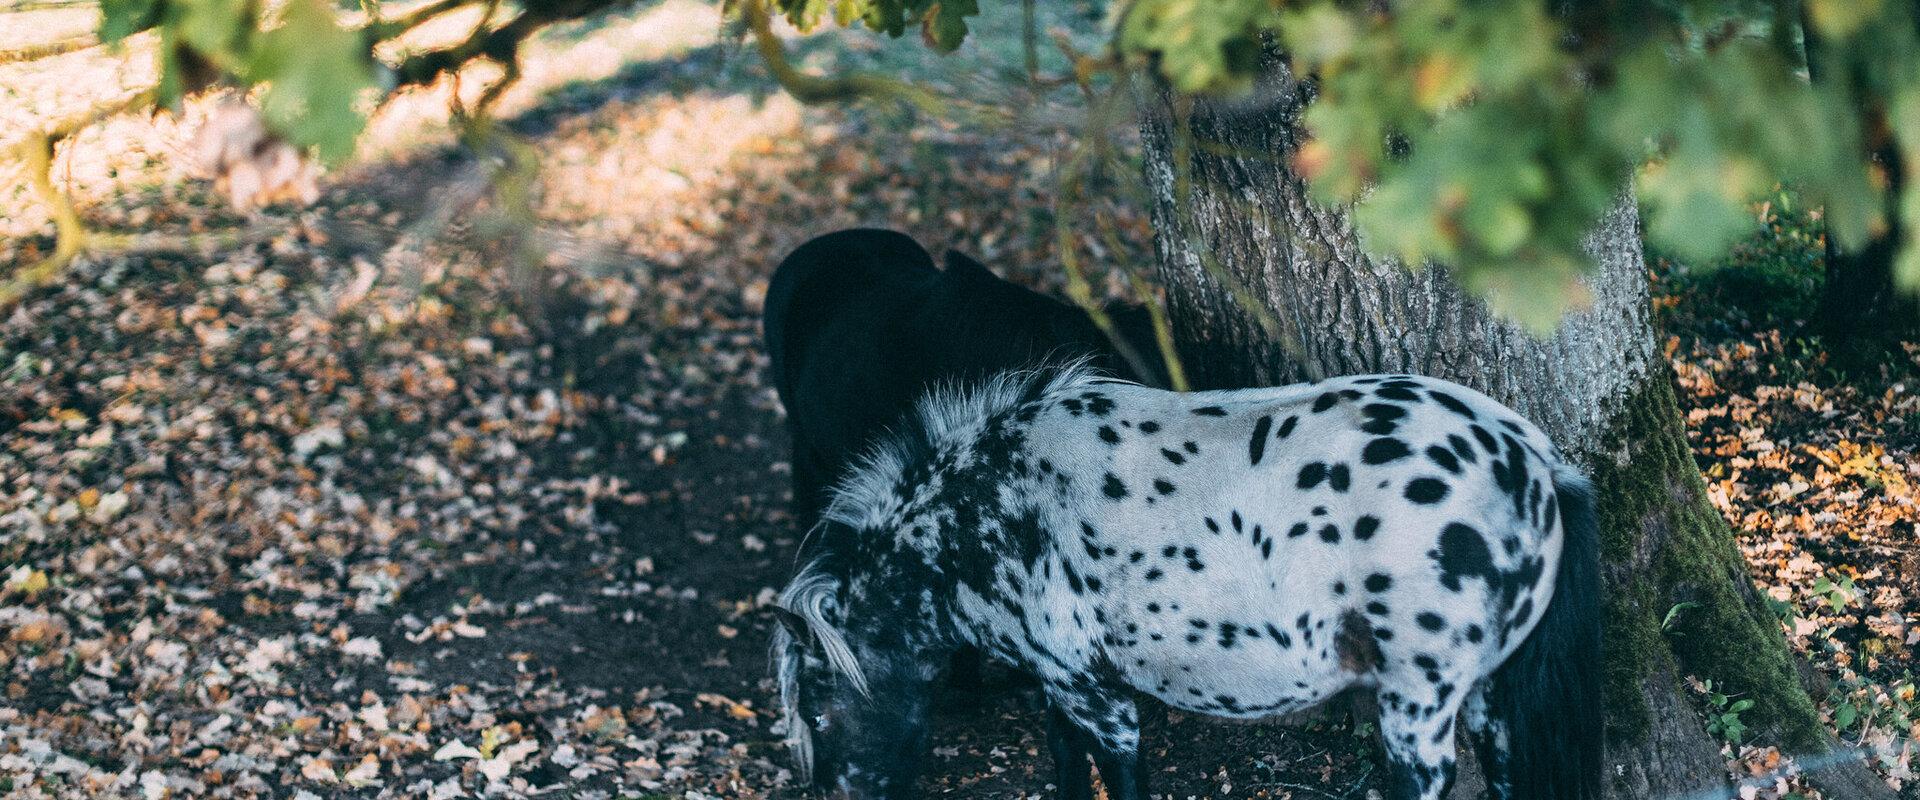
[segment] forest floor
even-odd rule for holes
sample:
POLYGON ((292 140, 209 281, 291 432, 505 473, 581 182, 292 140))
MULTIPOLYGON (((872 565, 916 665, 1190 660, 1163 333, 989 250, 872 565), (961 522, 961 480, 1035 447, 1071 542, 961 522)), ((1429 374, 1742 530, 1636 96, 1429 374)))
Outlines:
MULTIPOLYGON (((991 114, 926 122, 894 109, 804 109, 776 91, 704 3, 670 0, 544 33, 501 112, 509 132, 541 155, 527 208, 501 192, 500 160, 460 150, 446 123, 446 84, 401 97, 375 119, 358 165, 331 176, 317 205, 237 215, 180 167, 205 102, 154 119, 120 118, 78 137, 55 170, 93 228, 121 238, 0 318, 0 793, 13 797, 796 797, 774 727, 766 605, 789 571, 796 537, 788 512, 785 432, 759 345, 758 314, 769 270, 808 237, 854 224, 903 228, 931 247, 957 246, 1021 282, 1058 289, 1055 213, 1101 221, 1074 227, 1110 294, 1127 285, 1114 266, 1151 264, 1150 232, 1120 180, 1094 205, 1057 210, 1056 170, 1079 141, 1129 141, 1125 122, 1097 129, 1073 90, 1025 88, 1016 29, 983 22, 961 56, 939 60, 916 45, 834 34, 799 43, 812 68, 854 62, 912 75, 991 114)), ((1802 220, 1778 214, 1772 232, 1735 256, 1754 269, 1709 272, 1657 261, 1663 314, 1702 469, 1793 641, 1834 687, 1824 706, 1836 730, 1908 791, 1916 718, 1911 656, 1920 638, 1920 559, 1913 485, 1920 482, 1920 349, 1871 379, 1837 377, 1785 307, 1753 313, 1754 299, 1818 291, 1817 247, 1802 220)), ((1155 787, 1167 797, 1367 798, 1376 789, 1370 733, 1336 713, 1283 725, 1231 726, 1155 711, 1146 729, 1155 787)), ((943 698, 925 785, 932 797, 1045 797, 1050 767, 1030 698, 1003 693, 943 698)), ((151 41, 117 53, 94 50, 0 68, 0 136, 150 79, 151 41)), ((52 243, 43 215, 24 193, 0 182, 0 266, 28 262, 52 243)), ((1779 755, 1744 746, 1737 703, 1702 687, 1736 771, 1768 768, 1779 755)), ((8 15, 0 49, 29 28, 58 39, 91 23, 65 9, 8 15)), ((1050 22, 1092 30, 1070 7, 1050 22)))

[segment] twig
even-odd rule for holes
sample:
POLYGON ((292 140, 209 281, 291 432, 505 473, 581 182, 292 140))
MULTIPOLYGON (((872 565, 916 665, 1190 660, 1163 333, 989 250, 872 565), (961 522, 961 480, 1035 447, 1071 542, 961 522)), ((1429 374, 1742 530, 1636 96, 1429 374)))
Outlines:
POLYGON ((100 0, 20 0, 22 1, 0 6, 0 14, 28 12, 42 10, 52 10, 68 8, 96 7, 100 5, 100 0))
MULTIPOLYGON (((1155 343, 1168 376, 1168 388, 1178 392, 1190 392, 1191 387, 1177 350, 1169 318, 1159 296, 1152 287, 1135 269, 1123 267, 1122 272, 1136 296, 1148 313, 1154 331, 1155 343)), ((1122 249, 1112 222, 1104 213, 1096 212, 1094 216, 1110 252, 1119 253, 1122 249)))
POLYGON ((1023 64, 1030 87, 1039 83, 1039 60, 1037 40, 1036 0, 1022 0, 1022 36, 1023 64))
POLYGON ((812 75, 797 68, 791 61, 782 42, 773 31, 765 0, 744 0, 742 6, 748 25, 754 36, 757 48, 776 81, 792 96, 808 105, 868 98, 903 100, 931 117, 944 114, 946 104, 930 91, 906 82, 872 73, 855 72, 833 77, 812 75))
MULTIPOLYGON (((1121 335, 1104 308, 1096 302, 1079 263, 1068 220, 1074 197, 1081 188, 1081 173, 1089 157, 1097 157, 1104 161, 1112 157, 1106 139, 1100 135, 1107 112, 1122 94, 1118 87, 1104 97, 1097 96, 1091 84, 1092 70, 1082 70, 1086 62, 1063 36, 1056 34, 1056 42, 1074 65, 1072 78, 1090 102, 1088 129, 1061 170, 1055 210, 1055 228, 1063 265, 1068 269, 1068 296, 1083 310, 1109 340, 1120 355, 1143 379, 1150 374, 1143 356, 1121 335)), ((1151 288, 1133 270, 1123 268, 1122 272, 1148 312, 1154 328, 1156 348, 1167 371, 1169 388, 1183 393, 1190 390, 1183 364, 1179 357, 1165 312, 1151 288)), ((1096 211, 1095 219, 1110 252, 1123 252, 1110 222, 1096 211)))
POLYGON ((1050 32, 1056 47, 1068 61, 1070 66, 1070 74, 1068 78, 1057 80, 1073 83, 1079 87, 1086 99, 1090 101, 1094 99, 1092 80, 1096 74, 1114 71, 1119 65, 1119 61, 1110 55, 1097 57, 1085 54, 1075 47, 1066 32, 1057 29, 1050 32))
POLYGON ((99 104, 79 114, 63 119, 44 129, 39 133, 56 141, 66 138, 91 125, 143 105, 151 105, 156 99, 156 90, 151 88, 132 92, 117 99, 99 104))
MULTIPOLYGON (((1121 334, 1105 307, 1094 297, 1092 286, 1080 262, 1073 227, 1070 223, 1072 204, 1081 186, 1081 175, 1087 148, 1083 147, 1077 149, 1062 166, 1059 181, 1060 189, 1055 201, 1054 222, 1056 241, 1062 263, 1067 273, 1066 292, 1105 336, 1133 371, 1144 378, 1151 374, 1143 358, 1121 334)), ((1172 352, 1162 347, 1163 358, 1172 352)))
POLYGON ((92 253, 121 252, 135 250, 150 252, 159 251, 189 253, 228 249, 249 243, 270 240, 293 229, 293 224, 282 221, 262 221, 239 227, 188 234, 179 234, 156 232, 134 233, 90 231, 87 238, 88 251, 92 253))
POLYGON ((10 306, 31 290, 47 284, 64 272, 83 247, 87 237, 85 228, 70 198, 53 185, 50 174, 56 144, 91 124, 142 105, 150 105, 154 100, 154 90, 148 89, 132 93, 117 100, 101 104, 83 113, 59 121, 30 136, 18 146, 18 154, 25 163, 28 181, 41 201, 47 206, 56 228, 56 244, 52 254, 36 263, 23 268, 0 283, 0 308, 10 306))
MULTIPOLYGON (((1139 270, 1130 265, 1123 264, 1119 269, 1136 296, 1147 309, 1155 328, 1156 344, 1162 345, 1161 354, 1169 371, 1169 376, 1177 391, 1187 391, 1183 367, 1171 343, 1171 330, 1154 285, 1139 275, 1139 270), (1160 327, 1167 327, 1167 335, 1162 337, 1160 327)), ((1127 248, 1120 239, 1117 222, 1104 209, 1094 209, 1093 215, 1100 238, 1109 252, 1117 254, 1126 252, 1127 248)), ((1112 167, 1114 161, 1111 154, 1103 154, 1102 163, 1112 167)))
POLYGON ((483 57, 505 66, 517 60, 519 44, 552 20, 524 12, 497 28, 486 31, 484 21, 468 38, 453 46, 409 57, 393 68, 400 85, 424 85, 433 82, 441 73, 455 73, 474 58, 483 57))
POLYGON ((1154 330, 1156 343, 1169 376, 1169 388, 1177 392, 1188 392, 1192 390, 1182 362, 1179 356, 1169 318, 1159 297, 1148 283, 1135 272, 1129 270, 1126 275, 1136 294, 1147 311, 1154 330))
POLYGON ((476 101, 473 113, 478 118, 490 118, 493 105, 505 91, 517 83, 523 75, 517 58, 506 61, 503 65, 504 74, 485 89, 476 101))
POLYGON ((56 227, 56 241, 54 253, 36 263, 21 269, 0 284, 0 307, 10 306, 30 290, 46 284, 63 271, 82 247, 85 237, 84 227, 69 198, 55 188, 49 175, 54 151, 54 138, 42 132, 21 145, 21 151, 27 161, 27 178, 40 200, 48 206, 56 227))
POLYGON ((66 39, 31 45, 16 49, 0 51, 0 64, 8 64, 36 60, 87 49, 101 44, 96 38, 90 35, 82 35, 66 39))

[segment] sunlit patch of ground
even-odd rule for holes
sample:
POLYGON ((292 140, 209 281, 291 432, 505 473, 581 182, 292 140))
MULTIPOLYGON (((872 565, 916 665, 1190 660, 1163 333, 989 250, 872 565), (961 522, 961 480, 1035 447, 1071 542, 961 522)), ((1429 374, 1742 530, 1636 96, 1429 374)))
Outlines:
MULTIPOLYGON (((197 189, 191 143, 208 110, 211 98, 188 100, 177 113, 120 115, 83 131, 60 146, 53 171, 54 182, 75 197, 84 215, 109 225, 143 226, 154 222, 151 213, 130 208, 153 198, 164 204, 192 196, 197 189), (158 192, 158 198, 136 197, 146 191, 158 192)), ((616 80, 620 71, 651 63, 667 70, 694 49, 715 47, 722 26, 717 7, 694 0, 666 0, 620 15, 559 25, 541 32, 527 47, 523 78, 499 102, 495 114, 506 119, 531 109, 558 88, 616 80)), ((36 129, 155 84, 154 36, 143 33, 116 48, 98 47, 29 62, 0 65, 0 148, 6 148, 36 129)), ((457 135, 449 121, 455 89, 470 106, 500 73, 493 64, 480 63, 426 87, 405 91, 374 115, 363 138, 360 157, 364 164, 453 144, 457 135)), ((6 47, 56 40, 90 32, 99 13, 94 10, 53 10, 5 14, 6 47)), ((460 41, 479 20, 476 11, 451 13, 435 19, 382 50, 383 57, 393 60, 460 41)), ((0 192, 0 237, 11 239, 47 230, 49 216, 22 180, 7 180, 0 192)), ((765 124, 731 125, 726 117, 709 117, 716 130, 750 130, 765 124)), ((700 158, 724 157, 727 150, 710 146, 699 148, 700 158)), ((399 16, 421 3, 388 5, 387 16, 399 16)), ((0 245, 0 262, 19 258, 13 245, 0 245)), ((789 100, 779 113, 790 128, 796 118, 789 100)), ((2 169, 15 179, 17 166, 10 161, 2 169)))
MULTIPOLYGON (((522 77, 499 100, 494 115, 504 119, 528 111, 554 90, 567 86, 608 80, 637 64, 671 65, 695 49, 715 46, 722 28, 718 6, 696 0, 665 0, 645 3, 635 11, 583 21, 563 23, 542 31, 525 47, 522 77)), ((409 89, 387 102, 373 118, 363 139, 359 158, 370 160, 401 155, 426 146, 445 146, 455 142, 456 132, 450 125, 451 98, 456 90, 469 108, 502 73, 498 66, 483 61, 465 68, 457 77, 445 77, 430 86, 409 89)), ((438 17, 380 51, 390 61, 456 43, 470 34, 481 13, 475 8, 438 17)))

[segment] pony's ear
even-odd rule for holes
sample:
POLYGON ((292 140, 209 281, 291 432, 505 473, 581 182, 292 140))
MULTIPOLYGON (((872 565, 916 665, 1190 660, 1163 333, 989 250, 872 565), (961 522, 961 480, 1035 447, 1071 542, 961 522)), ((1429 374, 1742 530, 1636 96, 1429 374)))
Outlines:
POLYGON ((975 277, 985 277, 991 279, 997 278, 984 264, 956 250, 948 250, 945 254, 945 260, 946 272, 955 275, 971 275, 975 277))
POLYGON ((779 605, 769 605, 771 611, 778 622, 789 631, 796 641, 807 643, 812 641, 812 632, 805 618, 799 614, 779 605))

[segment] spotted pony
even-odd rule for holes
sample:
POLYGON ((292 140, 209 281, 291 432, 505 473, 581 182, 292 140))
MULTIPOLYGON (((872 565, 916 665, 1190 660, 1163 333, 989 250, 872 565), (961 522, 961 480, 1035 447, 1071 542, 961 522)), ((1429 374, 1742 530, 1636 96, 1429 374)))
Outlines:
POLYGON ((802 545, 800 570, 778 601, 785 624, 773 643, 789 744, 802 775, 853 798, 911 798, 925 740, 928 689, 949 652, 970 645, 1039 677, 1048 701, 1048 738, 1063 798, 1091 798, 1089 756, 1114 800, 1147 797, 1134 691, 1190 712, 1237 719, 1263 718, 1316 706, 1349 689, 1369 689, 1377 699, 1391 798, 1437 800, 1452 785, 1458 730, 1475 745, 1493 798, 1570 800, 1599 797, 1600 758, 1598 557, 1591 487, 1537 428, 1479 392, 1445 381, 1402 375, 1357 376, 1279 388, 1182 394, 1150 389, 1070 366, 1050 372, 1008 373, 967 390, 937 391, 921 402, 914 423, 890 437, 838 486, 823 519, 802 545))

